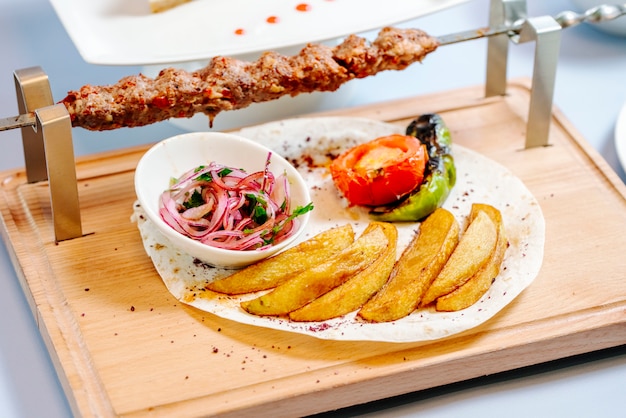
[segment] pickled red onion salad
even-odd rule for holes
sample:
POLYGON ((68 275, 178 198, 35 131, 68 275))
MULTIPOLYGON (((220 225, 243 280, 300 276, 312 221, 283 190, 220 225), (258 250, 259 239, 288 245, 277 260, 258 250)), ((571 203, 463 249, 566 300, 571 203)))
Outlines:
POLYGON ((165 222, 175 230, 188 237, 214 247, 232 250, 262 250, 280 242, 291 236, 297 231, 299 224, 297 217, 313 209, 312 203, 292 209, 289 182, 285 173, 275 176, 269 169, 271 153, 269 153, 263 171, 248 173, 243 170, 219 164, 215 162, 189 170, 177 179, 172 179, 169 189, 162 193, 160 204, 160 215, 165 222))

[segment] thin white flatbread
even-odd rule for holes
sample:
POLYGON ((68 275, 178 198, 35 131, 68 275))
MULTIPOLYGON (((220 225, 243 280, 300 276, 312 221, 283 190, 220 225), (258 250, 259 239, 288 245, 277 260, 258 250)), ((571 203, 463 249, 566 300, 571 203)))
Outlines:
MULTIPOLYGON (((174 248, 142 214, 142 209, 136 203, 133 217, 138 223, 145 249, 169 291, 180 301, 221 317, 247 324, 309 335, 317 338, 335 340, 395 342, 416 342, 440 339, 471 329, 490 319, 518 296, 537 276, 542 264, 545 238, 545 221, 539 204, 524 184, 505 167, 477 153, 458 145, 452 145, 457 171, 457 182, 444 206, 456 216, 463 228, 473 202, 491 204, 501 211, 509 243, 500 273, 487 293, 473 306, 458 312, 437 312, 433 309, 419 309, 403 319, 387 323, 367 323, 357 318, 355 312, 342 317, 320 322, 295 322, 279 317, 261 317, 248 314, 240 306, 240 302, 258 295, 231 297, 203 290, 206 283, 231 273, 227 270, 209 267, 174 248)), ((348 206, 335 187, 324 163, 345 149, 380 136, 402 132, 404 127, 361 118, 326 117, 322 118, 291 119, 243 129, 238 134, 260 142, 294 163, 311 187, 311 196, 315 207, 306 231, 299 240, 304 240, 332 227, 351 222, 356 233, 360 233, 370 221, 366 209, 348 206)), ((397 223, 399 235, 398 255, 402 252, 420 226, 418 222, 397 223)))

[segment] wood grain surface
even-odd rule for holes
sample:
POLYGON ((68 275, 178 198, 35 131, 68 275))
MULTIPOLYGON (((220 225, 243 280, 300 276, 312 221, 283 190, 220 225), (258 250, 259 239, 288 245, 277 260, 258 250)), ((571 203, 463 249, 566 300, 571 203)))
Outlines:
POLYGON ((549 147, 523 149, 529 98, 526 80, 510 83, 507 96, 485 99, 481 86, 332 112, 333 115, 360 116, 402 124, 424 112, 439 112, 445 119, 456 143, 480 152, 505 166, 522 179, 540 203, 546 219, 545 259, 538 278, 511 304, 487 323, 457 336, 430 343, 376 343, 324 341, 302 335, 234 323, 181 304, 169 294, 144 251, 136 225, 130 221, 134 199, 133 171, 147 145, 81 158, 76 162, 84 237, 56 243, 53 234, 47 183, 26 184, 23 170, 3 172, 0 204, 3 238, 75 415, 89 417, 125 416, 129 417, 162 416, 193 417, 211 415, 300 416, 334 409, 624 344, 626 340, 626 192, 624 184, 556 109, 553 113, 549 147))

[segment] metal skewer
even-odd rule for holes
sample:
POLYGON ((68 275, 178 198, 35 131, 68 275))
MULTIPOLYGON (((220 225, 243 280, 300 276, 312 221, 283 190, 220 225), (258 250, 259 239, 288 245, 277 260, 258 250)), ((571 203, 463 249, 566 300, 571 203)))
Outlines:
MULTIPOLYGON (((564 11, 558 14, 553 18, 560 26, 563 29, 575 26, 581 23, 589 23, 596 24, 613 20, 618 18, 626 14, 626 4, 622 5, 602 5, 594 7, 582 13, 578 13, 571 11, 564 11)), ((513 39, 520 34, 527 18, 523 17, 513 22, 496 26, 459 32, 438 37, 440 45, 448 45, 477 39, 491 37, 505 34, 513 39)))
MULTIPOLYGON (((477 39, 495 37, 504 35, 518 43, 519 36, 528 20, 524 16, 514 21, 494 26, 454 33, 437 37, 439 41, 440 45, 444 46, 477 39)), ((613 20, 626 14, 626 4, 622 5, 601 5, 590 9, 582 13, 578 13, 571 11, 565 11, 560 13, 553 18, 559 25, 561 29, 572 27, 584 22, 596 24, 613 20)), ((0 119, 0 131, 26 127, 34 127, 36 123, 34 112, 0 119)), ((513 3, 520 3, 525 5, 525 1, 514 0, 516 1, 498 0, 507 7, 513 3)))
POLYGON ((30 113, 17 116, 0 119, 0 131, 28 127, 34 127, 36 123, 34 113, 30 113))

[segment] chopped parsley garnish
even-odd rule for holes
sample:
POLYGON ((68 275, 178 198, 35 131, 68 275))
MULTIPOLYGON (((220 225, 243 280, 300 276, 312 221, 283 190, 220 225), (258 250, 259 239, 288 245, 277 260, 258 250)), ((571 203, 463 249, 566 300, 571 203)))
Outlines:
POLYGON ((203 197, 199 190, 194 190, 190 197, 182 202, 183 206, 187 209, 188 209, 200 206, 204 204, 205 202, 203 197))
POLYGON ((267 210, 266 208, 268 203, 257 195, 253 194, 246 194, 247 204, 249 208, 250 217, 257 225, 261 225, 266 222, 268 218, 267 210))
MULTIPOLYGON (((302 215, 313 210, 314 206, 312 202, 311 202, 304 206, 298 206, 287 219, 286 219, 280 224, 283 224, 292 220, 297 217, 302 215)), ((279 231, 282 227, 282 225, 278 225, 274 227, 274 231, 275 233, 279 231)))
MULTIPOLYGON (((210 172, 206 172, 196 177, 197 182, 198 181, 204 181, 209 182, 213 181, 213 178, 211 173, 210 172)), ((223 168, 217 173, 219 177, 223 177, 231 173, 233 170, 230 168, 224 167, 226 168, 223 168)), ((203 170, 206 167, 202 166, 199 166, 196 170, 196 172, 203 170)))

